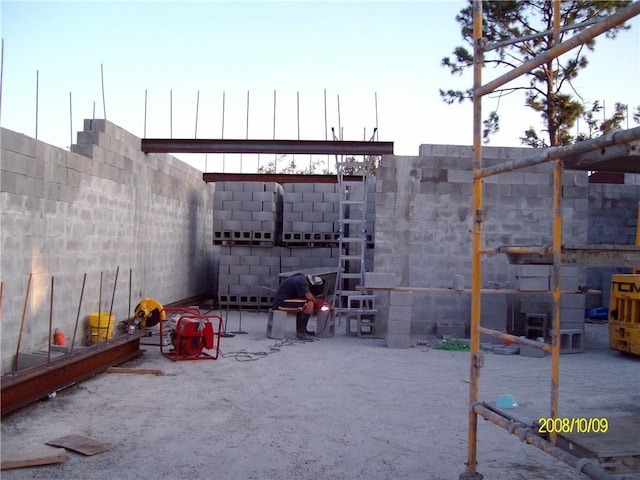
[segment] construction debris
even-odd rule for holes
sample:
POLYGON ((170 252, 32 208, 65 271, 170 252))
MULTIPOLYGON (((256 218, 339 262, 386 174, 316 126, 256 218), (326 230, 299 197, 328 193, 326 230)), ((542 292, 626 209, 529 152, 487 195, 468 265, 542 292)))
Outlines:
POLYGON ((105 452, 114 448, 108 444, 104 444, 96 440, 78 435, 66 435, 68 436, 61 437, 57 439, 46 442, 47 445, 64 448, 87 456, 91 456, 96 454, 105 452))
POLYGON ((47 448, 37 450, 23 451, 15 453, 3 454, 0 469, 3 470, 43 465, 66 462, 67 458, 66 450, 63 448, 47 448))

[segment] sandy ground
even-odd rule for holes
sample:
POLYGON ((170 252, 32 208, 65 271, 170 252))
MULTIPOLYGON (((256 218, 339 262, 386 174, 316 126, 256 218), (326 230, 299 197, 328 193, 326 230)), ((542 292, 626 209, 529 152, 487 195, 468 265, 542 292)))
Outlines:
MULTIPOLYGON (((104 373, 58 393, 53 400, 33 404, 2 419, 2 454, 44 448, 47 441, 70 434, 86 436, 111 445, 113 449, 90 457, 70 452, 66 463, 2 471, 2 479, 212 479, 457 479, 464 470, 467 452, 467 428, 469 357, 467 352, 443 351, 424 344, 408 349, 387 349, 383 339, 364 339, 345 335, 344 325, 336 325, 336 336, 309 343, 281 342, 266 338, 266 313, 242 312, 242 329, 249 333, 222 339, 222 356, 216 361, 173 362, 160 355, 158 346, 146 346, 142 356, 121 366, 164 370, 165 376, 104 373)), ((563 417, 606 417, 640 415, 640 360, 608 350, 607 326, 587 324, 586 353, 561 356, 560 412, 563 417)), ((478 470, 488 479, 584 479, 575 470, 491 423, 479 419, 478 470)), ((550 359, 486 354, 481 378, 480 399, 494 402, 500 394, 511 393, 520 405, 510 411, 519 416, 540 417, 548 415, 550 402, 550 359)), ((226 331, 239 330, 238 312, 229 312, 226 331)), ((618 478, 640 478, 630 474, 618 478)))

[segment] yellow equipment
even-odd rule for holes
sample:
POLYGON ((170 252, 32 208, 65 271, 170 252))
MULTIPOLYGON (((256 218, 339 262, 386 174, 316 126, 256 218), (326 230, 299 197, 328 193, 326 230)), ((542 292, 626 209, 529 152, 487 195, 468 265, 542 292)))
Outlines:
POLYGON ((151 298, 145 298, 139 302, 134 311, 135 317, 138 323, 139 327, 143 329, 155 326, 161 321, 166 321, 166 314, 162 304, 151 298))
MULTIPOLYGON (((609 315, 608 319, 610 347, 615 350, 640 356, 640 267, 635 267, 632 274, 612 275, 609 315)), ((640 247, 640 203, 639 201, 636 245, 640 247)))
POLYGON ((640 356, 640 274, 621 275, 613 275, 611 285, 611 292, 609 312, 609 330, 610 348, 640 356))

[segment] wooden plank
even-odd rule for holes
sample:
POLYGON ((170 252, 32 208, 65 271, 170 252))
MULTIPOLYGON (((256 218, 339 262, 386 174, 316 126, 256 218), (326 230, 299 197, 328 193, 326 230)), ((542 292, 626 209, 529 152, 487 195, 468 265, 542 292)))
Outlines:
POLYGON ((3 454, 0 469, 2 470, 59 463, 64 463, 67 459, 67 451, 63 448, 48 448, 46 449, 42 449, 13 453, 3 454))
POLYGON ((47 445, 61 447, 85 455, 89 456, 108 451, 114 447, 100 442, 96 440, 78 435, 66 435, 68 436, 61 437, 57 439, 46 442, 47 445))
POLYGON ((576 444, 592 452, 594 456, 599 458, 640 456, 640 416, 636 415, 621 417, 601 417, 607 418, 608 426, 606 433, 578 433, 562 434, 563 437, 576 444))
POLYGON ((158 376, 164 375, 164 371, 160 370, 152 369, 140 369, 121 367, 111 367, 106 370, 107 373, 113 373, 136 374, 145 374, 160 375, 158 376))

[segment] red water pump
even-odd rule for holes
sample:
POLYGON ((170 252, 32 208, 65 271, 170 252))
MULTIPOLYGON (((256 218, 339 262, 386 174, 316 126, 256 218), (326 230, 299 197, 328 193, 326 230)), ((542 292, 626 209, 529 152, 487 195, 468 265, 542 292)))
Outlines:
MULTIPOLYGON (((165 352, 161 343, 161 353, 168 358, 174 361, 189 360, 203 360, 210 359, 214 360, 218 358, 220 345, 220 333, 222 330, 222 318, 216 315, 183 315, 171 326, 171 330, 169 335, 173 348, 173 352, 165 352), (214 350, 213 354, 202 351, 204 350, 214 350)), ((162 338, 163 321, 160 326, 162 338)))

